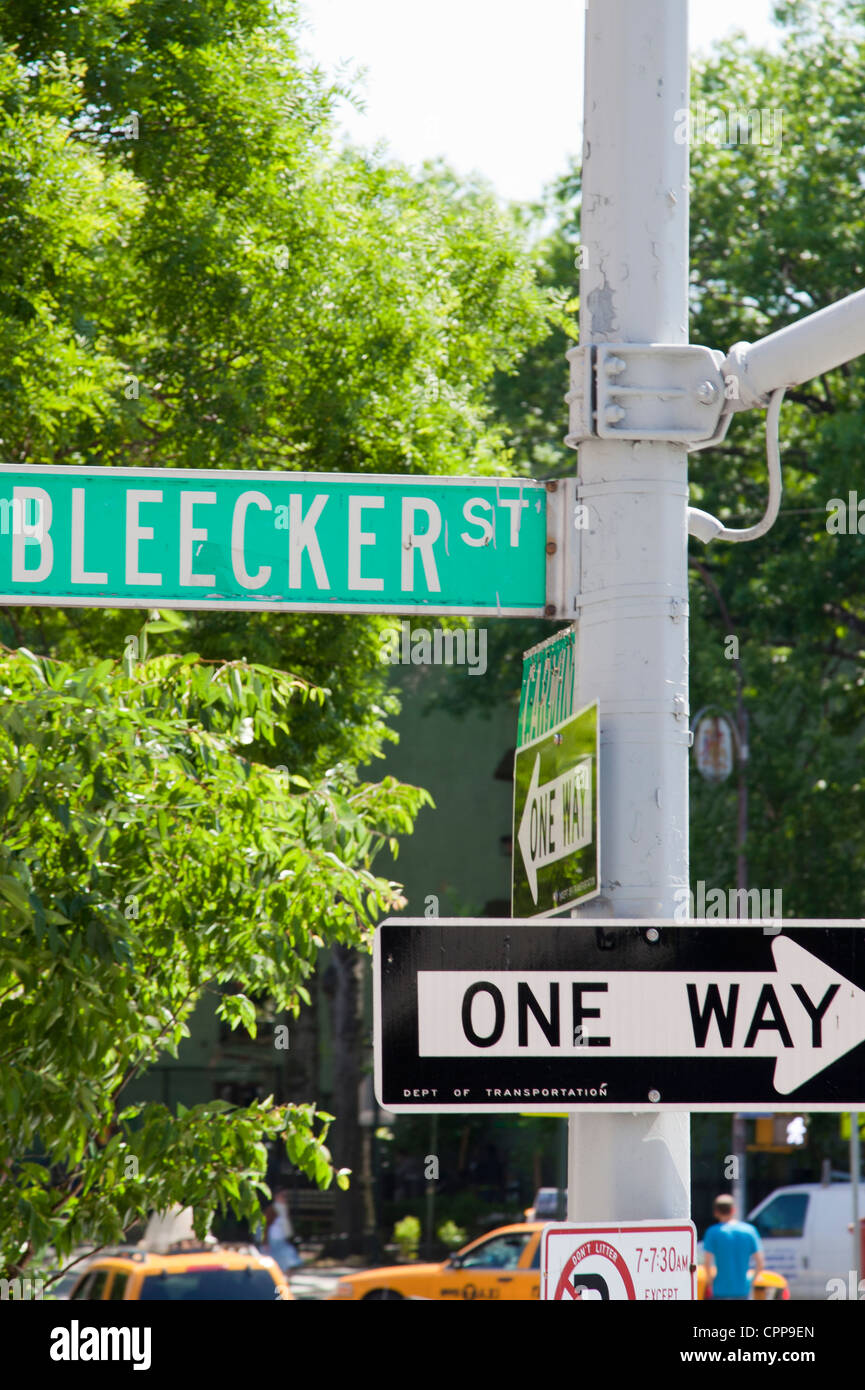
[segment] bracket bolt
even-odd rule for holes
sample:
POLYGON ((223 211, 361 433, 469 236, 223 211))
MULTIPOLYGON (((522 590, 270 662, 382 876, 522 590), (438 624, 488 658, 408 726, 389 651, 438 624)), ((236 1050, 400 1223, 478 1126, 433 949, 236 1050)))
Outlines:
POLYGON ((612 377, 619 375, 626 370, 626 362, 618 356, 612 356, 605 359, 605 374, 612 377))
POLYGON ((651 927, 646 930, 646 940, 651 943, 656 943, 659 939, 660 934, 657 928, 651 927))
POLYGON ((653 1089, 648 1092, 648 1098, 651 1103, 659 1103, 661 1099, 660 1091, 653 1089))
POLYGON ((606 407, 605 416, 605 420, 607 424, 614 425, 624 418, 625 412, 623 408, 617 405, 606 407))
POLYGON ((700 403, 708 405, 713 403, 717 397, 718 393, 718 389, 716 385, 710 381, 706 380, 701 383, 696 392, 697 398, 700 403))

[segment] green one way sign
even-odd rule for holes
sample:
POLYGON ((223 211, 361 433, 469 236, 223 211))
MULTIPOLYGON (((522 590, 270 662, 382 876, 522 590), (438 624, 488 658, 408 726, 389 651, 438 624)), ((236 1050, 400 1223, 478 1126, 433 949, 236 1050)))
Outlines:
POLYGON ((514 917, 547 917, 599 894, 598 705, 596 701, 516 751, 514 779, 514 813, 512 899, 514 917))
POLYGON ((418 612, 500 616, 544 616, 549 592, 560 591, 563 550, 550 535, 556 486, 522 479, 208 470, 47 467, 0 465, 0 599, 5 604, 149 608, 154 607, 341 612, 418 612))

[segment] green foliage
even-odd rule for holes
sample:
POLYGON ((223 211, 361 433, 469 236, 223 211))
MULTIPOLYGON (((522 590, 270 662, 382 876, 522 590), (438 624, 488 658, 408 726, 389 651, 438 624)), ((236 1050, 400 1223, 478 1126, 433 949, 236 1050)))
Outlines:
POLYGON ((538 479, 572 475, 576 457, 563 443, 568 421, 564 397, 569 385, 566 351, 578 338, 579 231, 578 224, 580 182, 577 170, 569 170, 537 204, 524 210, 526 232, 531 242, 538 283, 546 299, 549 331, 524 354, 515 370, 498 372, 494 385, 495 410, 514 455, 538 479))
MULTIPOLYGON (((431 164, 418 180, 398 165, 335 145, 334 110, 346 93, 301 58, 295 0, 97 0, 77 6, 8 0, 0 23, 0 459, 32 464, 451 473, 509 473, 516 464, 490 404, 491 381, 544 333, 550 313, 517 217, 499 207, 488 189, 431 164)), ((190 1201, 252 1212, 264 1173, 263 1139, 284 1132, 292 1160, 319 1183, 331 1181, 325 1118, 304 1106, 168 1113, 123 1109, 123 1087, 165 1048, 175 1053, 194 1004, 206 994, 232 1028, 254 1031, 256 998, 297 1011, 322 942, 366 947, 374 919, 401 903, 397 886, 372 876, 376 850, 410 830, 425 794, 393 782, 362 783, 356 770, 381 755, 397 705, 378 655, 380 619, 278 614, 159 614, 143 621, 123 612, 11 608, 0 612, 0 639, 25 651, 0 663, 7 698, 0 725, 4 841, 0 859, 0 1042, 8 1118, 0 1159, 19 1163, 0 1191, 3 1260, 16 1269, 52 1243, 61 1255, 82 1238, 113 1239, 150 1205, 190 1201)))
MULTIPOLYGON (((691 542, 691 709, 711 702, 734 710, 740 689, 750 725, 748 865, 751 885, 782 889, 784 915, 860 917, 865 909, 865 825, 860 808, 865 747, 865 597, 861 536, 827 534, 827 504, 853 490, 865 501, 861 418, 865 396, 865 364, 862 358, 787 394, 780 420, 785 493, 780 516, 769 536, 746 546, 691 542), (740 660, 725 657, 729 635, 739 637, 740 660)), ((865 281, 865 205, 860 156, 865 140, 861 74, 865 63, 865 5, 849 0, 799 0, 775 6, 784 31, 779 54, 751 48, 743 35, 726 40, 693 73, 691 101, 713 115, 754 110, 766 112, 762 143, 696 142, 691 151, 692 341, 725 350, 739 340, 752 340, 860 288, 865 281)), ((561 472, 572 472, 577 462, 559 444, 566 429, 564 335, 558 327, 527 353, 516 377, 502 377, 496 386, 511 448, 561 472)), ((763 416, 751 410, 735 417, 724 444, 691 455, 691 501, 733 526, 749 526, 764 513, 767 488, 763 416)), ((709 786, 693 771, 691 782, 691 879, 726 889, 736 884, 736 780, 709 786)), ((488 679, 462 683, 446 696, 451 708, 517 700, 521 673, 520 652, 552 631, 549 625, 502 622, 488 625, 488 679)), ((558 286, 562 300, 578 284, 572 258, 579 242, 580 170, 573 168, 553 187, 533 225, 546 228, 537 250, 545 260, 544 284, 558 286)))
MULTIPOLYGON (((492 382, 514 369, 527 345, 543 337, 551 312, 518 216, 499 207, 489 190, 430 164, 418 180, 398 165, 335 147, 335 105, 345 94, 299 56, 297 4, 252 0, 226 1, 101 0, 76 8, 12 0, 0 10, 0 246, 0 458, 31 463, 472 474, 522 470, 492 407, 492 382)), ((333 693, 322 718, 298 717, 281 761, 325 769, 368 761, 380 755, 397 705, 377 655, 380 620, 316 615, 216 614, 190 615, 176 641, 213 659, 242 658, 291 669, 333 693)), ((55 610, 8 610, 0 618, 0 639, 76 661, 121 653, 129 615, 55 610)))
MULTIPOLYGON (((468 1241, 478 1238, 499 1225, 523 1222, 525 1208, 516 1203, 487 1200, 469 1187, 452 1193, 437 1193, 435 1207, 436 1218, 453 1222, 457 1227, 466 1231, 468 1241)), ((382 1202, 380 1220, 381 1229, 387 1230, 395 1220, 407 1214, 414 1215, 422 1226, 426 1218, 427 1198, 423 1196, 382 1202)))
POLYGON ((466 1244, 468 1239, 466 1231, 456 1225, 454 1221, 448 1219, 438 1227, 437 1234, 439 1240, 450 1250, 455 1250, 466 1244))
POLYGON ((394 1225, 393 1232, 393 1237, 400 1250, 401 1258, 406 1261, 415 1261, 417 1257, 421 1233, 421 1224, 417 1217, 408 1214, 394 1225))
MULTIPOLYGON (((865 498, 865 466, 861 438, 865 367, 861 359, 787 394, 781 420, 784 501, 774 531, 753 546, 692 545, 692 709, 710 700, 731 707, 740 687, 750 723, 748 862, 750 883, 783 889, 785 915, 861 917, 865 900, 858 866, 865 862, 865 838, 860 811, 865 704, 865 599, 860 536, 827 534, 827 503, 853 489, 865 498), (740 661, 724 660, 725 636, 739 636, 740 661)), ((741 38, 727 41, 698 71, 695 93, 711 110, 759 108, 783 112, 783 140, 772 144, 698 145, 693 150, 694 340, 720 346, 757 337, 860 288, 865 274, 862 250, 863 200, 859 153, 865 138, 860 86, 865 47, 862 4, 845 3, 778 5, 777 14, 787 27, 779 55, 750 50, 741 38)), ((724 446, 694 456, 692 499, 732 525, 750 525, 765 508, 766 480, 762 417, 747 411, 735 420, 724 446)), ((722 887, 734 885, 735 786, 714 788, 692 777, 692 877, 722 887)))
POLYGON ((336 776, 309 782, 248 757, 250 739, 266 747, 289 725, 293 701, 321 702, 324 693, 287 674, 243 663, 207 663, 192 656, 152 658, 124 671, 109 661, 78 669, 21 652, 0 659, 0 819, 0 1041, 6 1114, 0 1142, 0 1167, 15 1178, 0 1185, 0 1245, 3 1267, 20 1268, 50 1245, 62 1256, 83 1239, 116 1240, 133 1220, 173 1204, 192 1205, 202 1226, 214 1210, 254 1214, 267 1164, 263 1140, 283 1135, 289 1159, 322 1186, 334 1177, 325 1141, 330 1118, 309 1105, 274 1106, 271 1098, 238 1111, 220 1102, 170 1113, 159 1105, 125 1106, 123 1088, 163 1050, 175 1055, 195 1004, 210 993, 222 1019, 255 1033, 254 996, 268 996, 276 1008, 297 1013, 320 947, 337 942, 368 949, 375 918, 402 905, 398 884, 375 877, 370 866, 378 849, 409 829, 427 794, 392 781, 346 785, 336 776))
POLYGON ((3 459, 31 458, 41 462, 55 462, 63 440, 71 431, 91 433, 101 422, 124 375, 119 345, 102 341, 88 311, 110 293, 121 273, 123 229, 134 225, 142 209, 142 193, 131 174, 121 166, 107 165, 87 143, 69 139, 68 122, 80 105, 81 66, 60 53, 48 58, 37 78, 10 50, 0 50, 0 340, 3 459))

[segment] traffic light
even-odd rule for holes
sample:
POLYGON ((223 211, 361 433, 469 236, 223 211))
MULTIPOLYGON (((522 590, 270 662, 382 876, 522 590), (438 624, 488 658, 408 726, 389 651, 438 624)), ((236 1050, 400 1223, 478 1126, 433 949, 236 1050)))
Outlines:
MULTIPOLYGON (((805 1117, 801 1116, 795 1116, 788 1120, 786 1126, 786 1139, 787 1143, 795 1147, 801 1146, 806 1142, 807 1124, 805 1117)), ((783 1119, 786 1117, 778 1117, 783 1119)))
POLYGON ((803 1146, 807 1141, 807 1133, 808 1121, 805 1115, 777 1114, 770 1116, 756 1116, 755 1121, 754 1142, 746 1146, 749 1152, 791 1152, 795 1149, 803 1146))

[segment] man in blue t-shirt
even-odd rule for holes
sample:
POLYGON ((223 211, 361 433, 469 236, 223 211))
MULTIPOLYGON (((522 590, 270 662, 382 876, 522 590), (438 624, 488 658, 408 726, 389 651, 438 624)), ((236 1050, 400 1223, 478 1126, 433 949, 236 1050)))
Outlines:
POLYGON ((713 1210, 717 1224, 710 1226, 704 1236, 704 1264, 712 1298, 718 1300, 747 1300, 749 1293, 748 1270, 753 1256, 756 1274, 763 1270, 765 1262, 758 1233, 754 1226, 735 1219, 736 1211, 732 1196, 722 1194, 714 1201, 713 1210))

